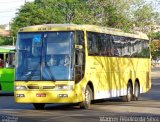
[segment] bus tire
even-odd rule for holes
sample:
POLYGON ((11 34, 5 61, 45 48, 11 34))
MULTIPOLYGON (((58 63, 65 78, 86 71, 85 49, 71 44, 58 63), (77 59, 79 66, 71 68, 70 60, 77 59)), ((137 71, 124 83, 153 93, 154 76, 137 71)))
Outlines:
POLYGON ((84 101, 80 103, 80 108, 83 109, 89 109, 90 107, 91 102, 92 98, 92 91, 90 87, 89 86, 88 84, 85 90, 85 100, 84 101))
POLYGON ((140 91, 140 87, 138 83, 139 82, 135 82, 134 89, 134 93, 132 99, 133 101, 137 101, 139 97, 140 91))
POLYGON ((45 106, 45 104, 43 103, 33 103, 34 108, 37 110, 43 110, 45 106))
POLYGON ((126 102, 130 102, 132 100, 133 92, 133 88, 131 82, 128 82, 127 89, 127 95, 125 96, 123 96, 123 101, 126 102))

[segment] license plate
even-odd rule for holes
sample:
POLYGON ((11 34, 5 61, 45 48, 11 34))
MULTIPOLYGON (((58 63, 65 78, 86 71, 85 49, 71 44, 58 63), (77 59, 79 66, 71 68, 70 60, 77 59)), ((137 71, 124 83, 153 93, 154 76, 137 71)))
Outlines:
POLYGON ((37 92, 36 97, 46 97, 46 94, 44 93, 38 93, 37 92))

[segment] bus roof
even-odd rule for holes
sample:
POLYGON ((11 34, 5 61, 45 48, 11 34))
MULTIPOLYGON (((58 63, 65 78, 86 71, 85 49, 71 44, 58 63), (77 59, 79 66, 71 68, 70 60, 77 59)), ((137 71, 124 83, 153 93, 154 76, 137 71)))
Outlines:
POLYGON ((147 35, 141 32, 126 33, 123 31, 119 29, 111 28, 104 27, 95 25, 85 25, 69 24, 46 24, 42 25, 38 25, 25 27, 20 29, 19 32, 31 32, 48 31, 67 31, 71 30, 69 31, 76 30, 84 30, 94 32, 104 33, 109 34, 122 36, 136 38, 144 39, 148 40, 148 39, 147 35))
POLYGON ((15 50, 15 46, 11 46, 7 45, 8 46, 0 46, 0 53, 3 52, 3 53, 13 51, 15 50))

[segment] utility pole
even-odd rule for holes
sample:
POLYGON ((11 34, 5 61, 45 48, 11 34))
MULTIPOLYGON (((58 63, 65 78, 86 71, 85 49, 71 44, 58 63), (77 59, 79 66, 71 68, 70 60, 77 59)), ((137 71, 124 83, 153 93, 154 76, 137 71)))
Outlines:
POLYGON ((13 35, 12 40, 13 41, 12 45, 15 46, 15 39, 13 35))

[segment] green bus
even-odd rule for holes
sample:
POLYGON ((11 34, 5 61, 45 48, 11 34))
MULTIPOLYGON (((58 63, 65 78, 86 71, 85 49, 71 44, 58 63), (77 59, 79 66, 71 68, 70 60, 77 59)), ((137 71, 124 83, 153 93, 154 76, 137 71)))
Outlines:
POLYGON ((15 47, 13 46, 0 46, 0 93, 2 93, 13 92, 14 90, 14 75, 15 59, 15 47))

